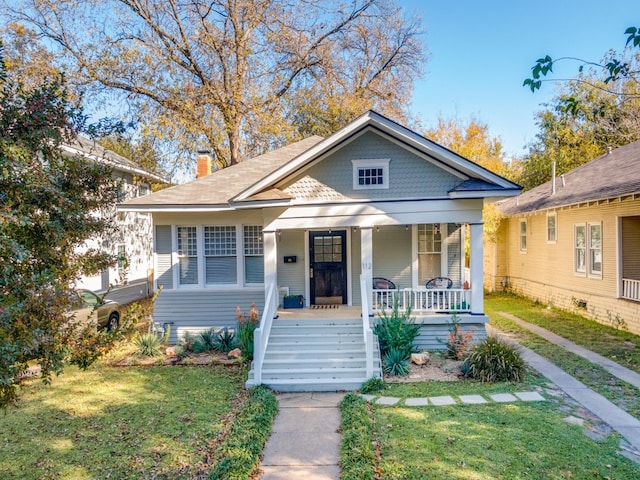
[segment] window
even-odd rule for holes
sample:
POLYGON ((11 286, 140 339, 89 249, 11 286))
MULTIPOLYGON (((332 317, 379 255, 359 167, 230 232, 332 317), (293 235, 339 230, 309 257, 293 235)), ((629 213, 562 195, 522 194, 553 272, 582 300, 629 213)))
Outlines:
POLYGON ((205 278, 205 284, 237 284, 236 226, 204 226, 204 233, 205 278))
POLYGON ((179 283, 182 285, 198 285, 198 266, 197 231, 195 226, 177 226, 177 252, 179 260, 179 283))
POLYGON ((600 223, 589 223, 589 275, 601 277, 602 275, 602 244, 601 233, 602 227, 600 223))
POLYGON ((149 185, 147 184, 140 184, 138 187, 138 196, 140 197, 148 195, 150 191, 149 185))
POLYGON ((435 277, 441 276, 441 261, 442 243, 441 224, 420 224, 418 227, 418 234, 417 238, 418 244, 417 253, 418 251, 418 281, 420 285, 425 285, 427 281, 435 277))
POLYGON ((353 160, 353 186, 354 190, 365 189, 389 189, 389 159, 384 160, 353 160))
POLYGON ((120 281, 124 281, 126 277, 126 270, 128 266, 128 263, 126 255, 125 245, 120 243, 117 247, 117 262, 118 274, 120 281))
POLYGON ((582 274, 586 272, 586 224, 577 224, 574 228, 574 269, 575 273, 582 274))
POLYGON ((116 201, 118 202, 122 202, 126 200, 127 198, 126 189, 126 185, 124 181, 125 180, 119 179, 118 181, 118 185, 116 193, 116 201))
POLYGON ((264 283, 263 239, 262 226, 244 226, 244 239, 245 283, 264 283))
POLYGON ((547 212, 547 243, 556 243, 557 237, 556 229, 557 221, 556 212, 547 212))
POLYGON ((519 225, 520 225, 519 232, 519 248, 520 252, 524 252, 523 253, 527 251, 527 221, 525 220, 520 220, 519 225))

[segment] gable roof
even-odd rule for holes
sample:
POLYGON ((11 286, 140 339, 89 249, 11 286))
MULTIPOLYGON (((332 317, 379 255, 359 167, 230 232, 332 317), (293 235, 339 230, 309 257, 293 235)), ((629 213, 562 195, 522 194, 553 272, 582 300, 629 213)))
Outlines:
POLYGON ((122 210, 173 211, 226 209, 255 202, 272 202, 287 203, 294 197, 282 190, 287 179, 325 158, 365 132, 373 131, 417 154, 460 178, 460 183, 448 193, 451 198, 481 198, 493 196, 511 196, 520 193, 521 187, 422 136, 375 112, 369 111, 327 138, 314 136, 212 173, 197 180, 125 202, 121 206, 122 210))
POLYGON ((631 194, 640 193, 640 141, 636 141, 595 159, 555 179, 555 193, 553 193, 553 181, 547 182, 524 193, 518 197, 509 199, 498 203, 498 207, 503 213, 510 215, 571 205, 585 202, 609 199, 631 194))
POLYGON ((60 147, 65 151, 73 155, 80 155, 92 161, 108 165, 114 169, 126 172, 146 178, 148 180, 161 183, 169 183, 169 181, 161 176, 145 170, 133 161, 105 148, 93 140, 78 136, 72 144, 64 144, 60 147))

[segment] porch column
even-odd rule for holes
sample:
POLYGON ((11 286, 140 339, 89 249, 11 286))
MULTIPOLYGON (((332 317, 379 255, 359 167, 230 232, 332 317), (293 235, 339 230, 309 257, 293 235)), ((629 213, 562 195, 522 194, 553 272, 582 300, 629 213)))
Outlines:
POLYGON ((360 228, 361 236, 361 272, 366 278, 367 291, 366 292, 367 303, 371 308, 372 302, 372 286, 373 246, 373 229, 370 227, 360 228))
MULTIPOLYGON (((275 231, 263 231, 264 268, 265 300, 265 312, 267 309, 266 300, 267 302, 268 287, 273 284, 275 289, 277 286, 277 256, 276 233, 275 231)), ((273 313, 277 311, 278 301, 278 293, 276 289, 272 298, 273 313)))
POLYGON ((484 298, 483 275, 483 223, 470 224, 470 272, 471 280, 470 284, 471 292, 471 314, 484 314, 484 298))

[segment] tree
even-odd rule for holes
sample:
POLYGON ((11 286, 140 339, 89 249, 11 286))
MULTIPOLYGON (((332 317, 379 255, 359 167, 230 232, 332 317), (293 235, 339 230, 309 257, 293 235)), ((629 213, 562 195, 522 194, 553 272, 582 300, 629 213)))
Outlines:
POLYGON ((91 1, 19 0, 10 4, 11 18, 32 28, 54 45, 59 59, 74 68, 69 77, 75 84, 93 87, 93 93, 118 94, 132 105, 138 118, 158 135, 178 142, 192 150, 204 144, 214 152, 220 165, 235 164, 242 159, 306 134, 343 125, 370 107, 403 120, 414 77, 420 75, 424 56, 420 38, 419 20, 404 20, 400 9, 387 0, 352 0, 340 3, 330 0, 291 2, 284 0, 221 0, 199 1, 95 0, 91 1))
POLYGON ((0 353, 0 407, 6 407, 17 399, 17 384, 29 364, 36 362, 41 366, 44 380, 49 381, 53 373, 59 373, 69 361, 85 368, 119 336, 97 331, 95 325, 77 325, 66 313, 70 308, 69 290, 80 274, 95 274, 113 263, 114 259, 99 251, 82 249, 87 239, 98 236, 110 228, 110 212, 115 202, 118 187, 108 168, 76 158, 63 155, 59 145, 64 141, 70 142, 84 123, 79 111, 70 107, 61 78, 33 88, 26 88, 7 70, 0 43, 0 353))

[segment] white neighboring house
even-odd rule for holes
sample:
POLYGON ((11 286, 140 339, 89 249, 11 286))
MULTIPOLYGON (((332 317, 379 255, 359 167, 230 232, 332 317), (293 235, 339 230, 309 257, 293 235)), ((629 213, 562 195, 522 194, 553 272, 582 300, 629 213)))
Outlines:
MULTIPOLYGON (((109 298, 124 304, 150 295, 153 272, 152 221, 150 214, 137 212, 116 212, 115 205, 113 213, 116 217, 116 229, 107 237, 87 242, 87 248, 98 248, 118 257, 118 265, 97 275, 81 278, 75 287, 90 289, 102 295, 111 288, 108 294, 109 298)), ((89 161, 107 165, 113 169, 113 174, 120 182, 119 202, 151 194, 151 183, 169 183, 166 179, 143 169, 136 163, 109 150, 86 138, 78 137, 74 144, 63 144, 62 148, 65 153, 84 157, 89 161)))

